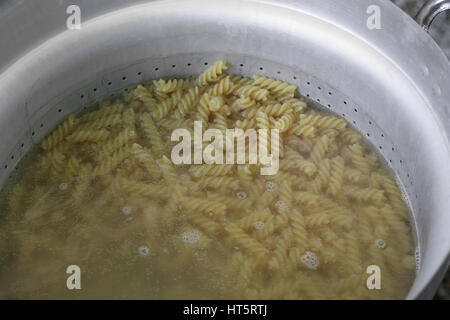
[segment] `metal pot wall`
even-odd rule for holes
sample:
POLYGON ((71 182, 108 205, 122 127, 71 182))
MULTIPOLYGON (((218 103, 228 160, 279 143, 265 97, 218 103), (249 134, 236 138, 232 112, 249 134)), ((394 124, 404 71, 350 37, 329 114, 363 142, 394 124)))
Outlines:
MULTIPOLYGON (((227 59, 232 66, 230 72, 246 75, 261 74, 298 84, 301 92, 352 122, 378 148, 397 174, 411 205, 417 231, 420 262, 416 280, 407 298, 431 298, 449 263, 450 241, 450 111, 450 64, 443 53, 427 33, 415 22, 387 0, 301 0, 261 1, 239 0, 218 1, 192 0, 144 1, 97 0, 43 1, 5 1, 0 6, 0 184, 4 181, 24 154, 66 115, 97 99, 127 85, 149 79, 199 73, 207 62, 213 62, 220 58, 227 59), (65 11, 69 5, 78 5, 81 10, 81 28, 69 30, 66 23, 69 16, 65 11), (381 29, 369 28, 367 22, 374 7, 380 9, 381 29)), ((448 7, 449 1, 430 1, 417 18, 427 28, 435 14, 448 7)))

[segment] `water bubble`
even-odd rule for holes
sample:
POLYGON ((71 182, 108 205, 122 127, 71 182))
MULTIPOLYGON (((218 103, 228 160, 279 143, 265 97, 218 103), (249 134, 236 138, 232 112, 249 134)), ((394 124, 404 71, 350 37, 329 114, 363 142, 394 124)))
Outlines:
POLYGON ((124 206, 122 209, 122 212, 127 215, 131 214, 132 210, 132 207, 128 206, 124 206))
POLYGON ((201 232, 197 230, 188 230, 190 231, 186 231, 182 236, 183 242, 192 244, 196 243, 200 240, 201 236, 201 232))
POLYGON ((239 193, 238 191, 236 195, 238 199, 243 200, 247 198, 248 196, 246 192, 240 191, 239 193))
POLYGON ((377 248, 384 249, 386 246, 386 242, 382 239, 376 239, 375 241, 375 245, 377 248))
POLYGON ((265 224, 263 221, 258 221, 254 223, 254 225, 255 229, 260 230, 262 230, 264 228, 265 224))
POLYGON ((68 184, 66 183, 62 183, 59 185, 59 189, 62 190, 67 190, 68 186, 68 184))
POLYGON ((439 85, 435 84, 436 85, 433 85, 432 89, 434 94, 438 96, 442 95, 441 94, 441 89, 439 85))
POLYGON ((276 209, 282 212, 286 210, 287 209, 287 205, 281 200, 280 200, 276 202, 274 206, 275 206, 276 209))
POLYGON ((319 259, 315 253, 308 251, 301 257, 301 262, 308 268, 314 270, 315 270, 320 266, 320 262, 319 259))
POLYGON ((266 184, 266 191, 271 193, 276 191, 277 186, 275 182, 271 181, 267 181, 266 184))
POLYGON ((143 256, 147 256, 150 252, 150 249, 146 246, 142 246, 138 248, 138 251, 139 255, 143 256))
POLYGON ((427 66, 423 65, 422 68, 422 73, 424 76, 428 76, 429 74, 429 68, 427 66))

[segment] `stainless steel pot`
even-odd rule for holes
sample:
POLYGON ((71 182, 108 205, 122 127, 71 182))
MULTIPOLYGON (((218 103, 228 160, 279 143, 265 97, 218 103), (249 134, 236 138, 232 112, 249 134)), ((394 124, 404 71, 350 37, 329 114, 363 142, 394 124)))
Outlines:
MULTIPOLYGON (((432 38, 415 22, 388 1, 382 0, 230 0, 224 1, 202 0, 132 1, 110 0, 5 1, 0 4, 0 184, 7 177, 32 144, 40 140, 60 119, 90 102, 127 85, 147 79, 199 73, 208 64, 222 57, 232 64, 230 72, 247 75, 260 74, 271 76, 297 84, 303 94, 343 116, 358 127, 380 151, 398 175, 412 207, 418 235, 420 268, 408 298, 431 298, 449 263, 450 241, 450 64, 432 38), (67 6, 74 4, 81 8, 81 29, 67 30, 67 6), (379 9, 382 29, 368 28, 367 20, 379 9)), ((440 0, 431 2, 419 14, 418 19, 426 29, 434 15, 450 2, 440 0)))

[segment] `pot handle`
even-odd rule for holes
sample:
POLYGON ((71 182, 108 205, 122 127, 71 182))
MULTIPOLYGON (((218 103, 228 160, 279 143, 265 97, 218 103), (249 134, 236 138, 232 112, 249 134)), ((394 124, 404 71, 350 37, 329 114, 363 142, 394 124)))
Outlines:
POLYGON ((428 0, 424 5, 419 11, 415 18, 416 22, 426 31, 428 31, 435 17, 440 13, 447 10, 450 10, 450 0, 428 0))

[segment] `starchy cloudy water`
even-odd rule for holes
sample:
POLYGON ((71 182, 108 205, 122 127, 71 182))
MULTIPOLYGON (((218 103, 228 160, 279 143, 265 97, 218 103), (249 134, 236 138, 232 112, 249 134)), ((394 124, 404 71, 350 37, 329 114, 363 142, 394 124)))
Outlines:
POLYGON ((30 152, 7 182, 3 191, 0 231, 0 298, 75 298, 213 299, 232 298, 269 299, 396 299, 405 297, 415 277, 414 244, 409 212, 392 173, 359 133, 350 127, 345 119, 307 107, 294 85, 259 76, 250 79, 226 74, 226 61, 219 61, 197 78, 162 80, 143 84, 113 101, 103 100, 83 114, 71 115, 30 152), (169 138, 175 129, 184 128, 192 132, 195 121, 200 121, 205 129, 214 128, 224 132, 227 128, 256 129, 279 129, 281 143, 264 145, 270 151, 279 147, 279 171, 274 175, 261 175, 260 164, 226 165, 173 165, 170 152, 176 143, 169 138), (68 290, 66 268, 75 264, 81 269, 81 290, 68 290), (367 289, 367 267, 377 265, 381 272, 381 290, 367 289))

